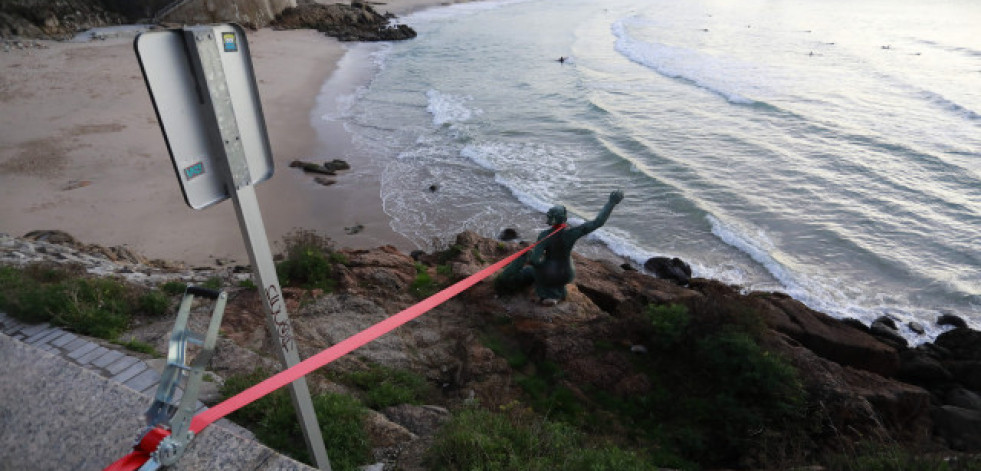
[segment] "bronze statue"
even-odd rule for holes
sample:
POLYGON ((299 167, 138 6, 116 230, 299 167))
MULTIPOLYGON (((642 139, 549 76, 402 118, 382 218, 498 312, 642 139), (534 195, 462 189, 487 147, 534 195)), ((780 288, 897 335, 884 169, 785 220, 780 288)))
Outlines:
POLYGON ((566 284, 572 282, 575 276, 575 271, 571 257, 573 247, 577 240, 603 226, 609 217, 613 209, 624 197, 623 191, 617 190, 610 194, 609 199, 595 219, 576 227, 565 226, 550 238, 543 240, 567 221, 566 207, 559 205, 552 207, 547 213, 547 223, 552 227, 542 231, 537 238, 540 242, 535 248, 509 264, 495 281, 495 285, 498 291, 515 291, 534 283, 536 293, 544 305, 553 306, 566 297, 566 284))

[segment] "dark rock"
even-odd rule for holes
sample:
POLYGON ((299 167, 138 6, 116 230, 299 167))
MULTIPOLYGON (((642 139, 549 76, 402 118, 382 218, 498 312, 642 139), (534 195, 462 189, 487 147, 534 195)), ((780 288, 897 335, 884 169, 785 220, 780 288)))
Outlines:
POLYGON ((677 258, 658 257, 654 257, 647 260, 644 265, 645 269, 653 273, 659 278, 669 279, 674 281, 681 285, 689 284, 692 273, 690 266, 683 261, 677 258))
POLYGON ((769 327, 784 333, 824 358, 849 366, 891 377, 898 371, 900 364, 899 357, 896 349, 862 330, 837 320, 825 314, 813 310, 784 294, 772 293, 758 296, 767 304, 761 306, 760 311, 769 327))
POLYGON ((931 412, 936 432, 945 439, 950 447, 956 450, 968 452, 976 452, 981 451, 981 411, 971 410, 950 405, 946 405, 935 409, 931 412))
POLYGON ((981 390, 981 361, 971 360, 949 360, 944 362, 944 365, 953 376, 956 381, 961 384, 975 390, 981 390))
POLYGON ((899 350, 904 349, 908 347, 908 342, 899 332, 894 320, 884 316, 874 320, 870 327, 870 334, 885 343, 899 350))
POLYGON ((913 321, 907 322, 907 326, 910 330, 918 335, 924 335, 926 331, 924 326, 921 323, 913 321))
POLYGON ((981 411, 981 395, 967 389, 959 387, 948 390, 944 398, 945 404, 971 410, 981 411))
POLYGON ((873 327, 877 325, 884 326, 898 333, 898 327, 894 319, 890 317, 886 316, 881 316, 873 321, 872 326, 873 327))
POLYGON ((336 184, 336 180, 334 179, 329 178, 321 176, 319 176, 314 178, 314 181, 319 184, 324 186, 328 186, 336 184))
POLYGON ((812 351, 784 336, 775 337, 769 340, 771 348, 782 354, 797 370, 811 402, 819 405, 822 424, 827 430, 814 436, 828 442, 824 446, 833 449, 850 446, 853 442, 861 440, 899 440, 909 443, 923 443, 931 436, 930 394, 922 388, 849 367, 821 358, 812 351))
POLYGON ((853 318, 845 318, 840 320, 842 323, 862 331, 869 334, 869 326, 857 319, 853 318))
POLYGON ((952 326, 956 328, 968 328, 966 321, 960 317, 956 315, 950 314, 944 314, 939 316, 936 322, 937 325, 942 326, 952 326))
POLYGON ((922 386, 934 385, 946 382, 951 380, 953 376, 940 362, 922 349, 917 348, 904 351, 900 354, 901 364, 900 368, 897 374, 897 378, 910 383, 922 386))
POLYGON ((386 408, 382 412, 388 419, 404 427, 413 433, 420 436, 432 436, 439 428, 444 423, 449 420, 451 416, 448 410, 442 407, 430 405, 417 406, 417 405, 402 404, 400 405, 386 408))
POLYGON ((406 25, 390 25, 390 18, 376 12, 371 6, 364 4, 346 4, 338 3, 327 5, 311 3, 283 10, 270 25, 283 29, 314 29, 343 41, 382 41, 410 39, 416 36, 416 32, 406 25))
POLYGON ((422 250, 416 250, 410 251, 410 257, 415 261, 419 261, 421 257, 425 256, 426 252, 422 250))
POLYGON ((124 23, 122 16, 106 9, 101 2, 78 0, 3 0, 0 4, 0 37, 7 38, 18 37, 22 38, 64 40, 74 37, 77 33, 90 28, 120 24, 124 23))
POLYGON ((518 238, 519 236, 518 232, 512 228, 506 228, 499 234, 498 238, 503 241, 510 241, 518 238))
POLYGON ((970 360, 981 361, 981 332, 966 328, 956 328, 941 334, 934 340, 934 345, 945 349, 950 352, 950 358, 961 360, 970 360))
POLYGON ((437 184, 431 184, 428 188, 429 191, 434 193, 438 191, 439 187, 437 184))
POLYGON ((323 166, 325 169, 336 172, 337 171, 348 170, 352 167, 346 161, 339 159, 334 159, 324 163, 323 166))
POLYGON ((337 173, 332 170, 328 169, 323 166, 319 164, 297 160, 295 160, 290 163, 290 167, 295 168, 299 168, 306 172, 313 173, 328 175, 334 176, 337 173))
POLYGON ((636 268, 632 265, 628 263, 624 263, 620 265, 620 268, 624 270, 625 271, 636 271, 636 268))

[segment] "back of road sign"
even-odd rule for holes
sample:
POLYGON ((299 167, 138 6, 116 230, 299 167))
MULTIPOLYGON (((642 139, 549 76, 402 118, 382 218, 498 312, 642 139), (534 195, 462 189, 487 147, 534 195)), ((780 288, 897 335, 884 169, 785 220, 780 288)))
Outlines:
POLYGON ((231 192, 226 186, 223 169, 217 166, 231 165, 237 167, 232 173, 248 172, 236 181, 236 187, 253 184, 269 179, 273 173, 273 161, 244 29, 236 25, 226 24, 142 33, 135 39, 135 49, 187 204, 194 209, 202 209, 228 198, 231 192), (205 80, 212 79, 214 74, 223 74, 227 90, 233 116, 217 116, 205 80), (225 156, 229 139, 239 139, 245 162, 236 162, 237 157, 225 156), (197 70, 201 48, 215 48, 207 57, 216 59, 197 70), (223 121, 224 133, 219 130, 219 120, 223 121))

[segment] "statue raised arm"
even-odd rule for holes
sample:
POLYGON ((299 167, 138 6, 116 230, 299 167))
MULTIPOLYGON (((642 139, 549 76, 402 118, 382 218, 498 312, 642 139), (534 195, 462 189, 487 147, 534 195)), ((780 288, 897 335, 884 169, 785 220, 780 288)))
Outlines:
POLYGON ((537 294, 544 305, 553 305, 567 297, 565 285, 573 281, 575 274, 571 254, 576 241, 604 225, 610 216, 614 207, 624 199, 623 191, 618 190, 611 193, 608 201, 593 220, 575 227, 566 226, 550 237, 545 239, 568 220, 565 206, 558 205, 551 208, 547 213, 547 222, 551 227, 542 231, 538 236, 539 243, 531 252, 509 264, 495 282, 499 290, 516 290, 533 283, 537 294))

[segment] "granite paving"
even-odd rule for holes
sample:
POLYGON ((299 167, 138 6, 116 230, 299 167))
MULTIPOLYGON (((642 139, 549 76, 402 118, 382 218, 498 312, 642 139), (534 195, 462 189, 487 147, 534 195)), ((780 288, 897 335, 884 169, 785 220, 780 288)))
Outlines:
MULTIPOLYGON (((110 381, 121 385, 143 396, 145 400, 144 409, 149 406, 155 394, 160 378, 160 373, 154 369, 145 361, 119 346, 63 330, 47 323, 35 324, 28 324, 15 319, 0 311, 0 337, 14 339, 60 358, 65 361, 87 370, 110 381)), ((247 439, 254 439, 254 435, 248 430, 225 419, 221 419, 214 424, 230 430, 234 433, 247 439)), ((178 389, 173 400, 178 401, 182 396, 184 391, 178 389)), ((196 410, 201 411, 208 408, 198 400, 196 410)), ((0 459, 0 471, 6 469, 0 459)), ((5 424, 0 419, 0 429, 5 428, 5 424)), ((132 439, 137 435, 134 429, 132 439)))
MULTIPOLYGON (((0 315, 0 387, 0 470, 52 471, 57 470, 100 470, 129 453, 134 439, 143 426, 143 413, 149 405, 149 397, 111 379, 90 364, 80 365, 66 355, 65 349, 55 347, 55 353, 46 353, 7 332, 14 324, 8 322, 6 316, 0 315)), ((310 470, 314 469, 286 457, 251 439, 221 426, 210 426, 196 436, 179 462, 167 469, 177 471, 204 470, 310 470)))

